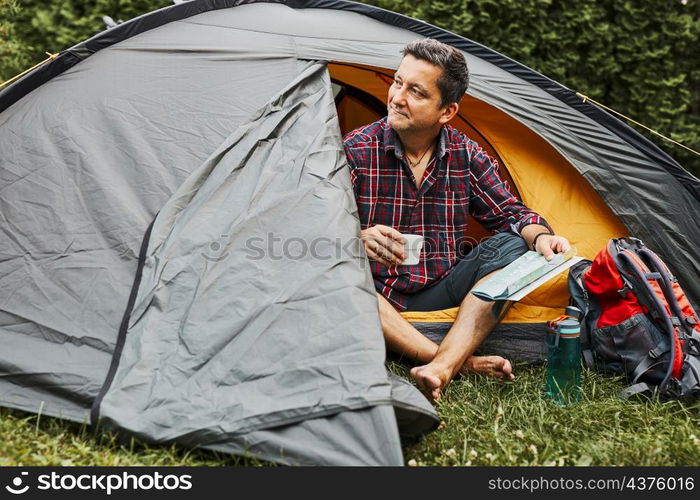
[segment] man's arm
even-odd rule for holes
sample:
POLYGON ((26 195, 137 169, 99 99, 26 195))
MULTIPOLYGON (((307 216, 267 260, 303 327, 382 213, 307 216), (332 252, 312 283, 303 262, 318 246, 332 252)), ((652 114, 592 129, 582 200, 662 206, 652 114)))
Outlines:
POLYGON ((473 217, 493 233, 508 232, 520 235, 523 228, 529 225, 535 225, 543 227, 545 231, 553 232, 543 217, 528 208, 510 192, 508 184, 499 177, 498 170, 498 162, 478 147, 470 156, 469 173, 470 197, 470 210, 473 217))
POLYGON ((506 182, 502 181, 498 173, 498 162, 480 149, 472 155, 469 172, 470 177, 471 195, 470 200, 472 215, 488 229, 495 232, 503 232, 508 231, 518 234, 526 241, 528 248, 537 251, 550 261, 555 253, 566 252, 571 248, 567 239, 561 236, 557 236, 543 217, 528 208, 510 192, 506 182))
MULTIPOLYGON (((375 225, 361 231, 360 238, 365 248, 367 257, 386 266, 398 265, 406 258, 404 247, 406 241, 398 230, 384 225, 375 225)), ((355 198, 357 201, 359 190, 359 185, 362 181, 358 166, 363 161, 361 153, 357 159, 354 149, 347 146, 347 139, 353 135, 351 133, 344 142, 344 147, 347 161, 350 173, 350 178, 355 198)))
POLYGON ((358 167, 352 151, 346 144, 344 140, 344 149, 349 170, 350 174, 350 178, 354 196, 357 201, 359 187, 358 186, 359 182, 358 175, 358 167))

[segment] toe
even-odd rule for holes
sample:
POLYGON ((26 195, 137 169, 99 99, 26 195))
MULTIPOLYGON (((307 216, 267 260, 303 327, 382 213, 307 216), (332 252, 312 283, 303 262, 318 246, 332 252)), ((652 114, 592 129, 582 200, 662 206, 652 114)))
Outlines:
POLYGON ((504 366, 504 373, 507 380, 514 380, 515 378, 513 372, 511 363, 507 360, 506 359, 504 366))
POLYGON ((503 368, 502 366, 502 371, 506 380, 514 380, 515 376, 514 377, 512 366, 509 360, 504 359, 503 368))
POLYGON ((501 367, 501 371, 502 371, 504 375, 508 376, 512 374, 513 372, 513 367, 507 359, 503 359, 503 364, 501 367))

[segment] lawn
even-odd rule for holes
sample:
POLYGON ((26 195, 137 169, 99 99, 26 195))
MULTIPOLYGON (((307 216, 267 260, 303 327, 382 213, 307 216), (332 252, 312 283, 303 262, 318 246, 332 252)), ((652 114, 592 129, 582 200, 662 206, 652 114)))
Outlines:
MULTIPOLYGON (((621 401, 615 396, 624 386, 621 381, 608 379, 591 372, 584 372, 584 400, 573 407, 561 408, 543 398, 544 368, 540 366, 516 365, 516 380, 511 383, 501 383, 475 375, 452 382, 437 409, 443 421, 440 428, 418 443, 403 450, 408 465, 627 465, 663 465, 667 466, 700 465, 700 402, 689 404, 643 400, 621 401)), ((108 434, 95 434, 90 427, 47 417, 0 409, 0 466, 19 465, 131 465, 164 466, 177 465, 204 466, 259 465, 256 461, 206 451, 186 449, 179 446, 154 446, 132 441, 124 445, 108 434)), ((400 365, 391 364, 391 371, 405 375, 408 371, 400 365)))

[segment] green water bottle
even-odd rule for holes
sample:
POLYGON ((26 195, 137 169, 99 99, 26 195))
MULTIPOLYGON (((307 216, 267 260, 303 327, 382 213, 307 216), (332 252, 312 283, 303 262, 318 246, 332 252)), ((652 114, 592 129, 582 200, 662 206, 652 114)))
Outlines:
POLYGON ((581 398, 581 363, 580 324, 578 318, 581 311, 574 307, 568 307, 565 315, 549 322, 546 341, 548 350, 547 357, 546 396, 561 406, 568 406, 581 398))

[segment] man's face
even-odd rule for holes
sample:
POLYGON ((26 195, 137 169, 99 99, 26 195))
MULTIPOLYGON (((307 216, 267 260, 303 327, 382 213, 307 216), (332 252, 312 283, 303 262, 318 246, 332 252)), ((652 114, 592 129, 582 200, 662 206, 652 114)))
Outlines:
POLYGON ((436 82, 442 74, 442 69, 426 61, 416 58, 409 54, 405 56, 395 74, 394 81, 389 89, 387 105, 388 111, 388 123, 395 130, 399 132, 419 132, 425 130, 431 130, 447 122, 440 119, 445 115, 445 108, 440 106, 441 102, 441 95, 436 82))

